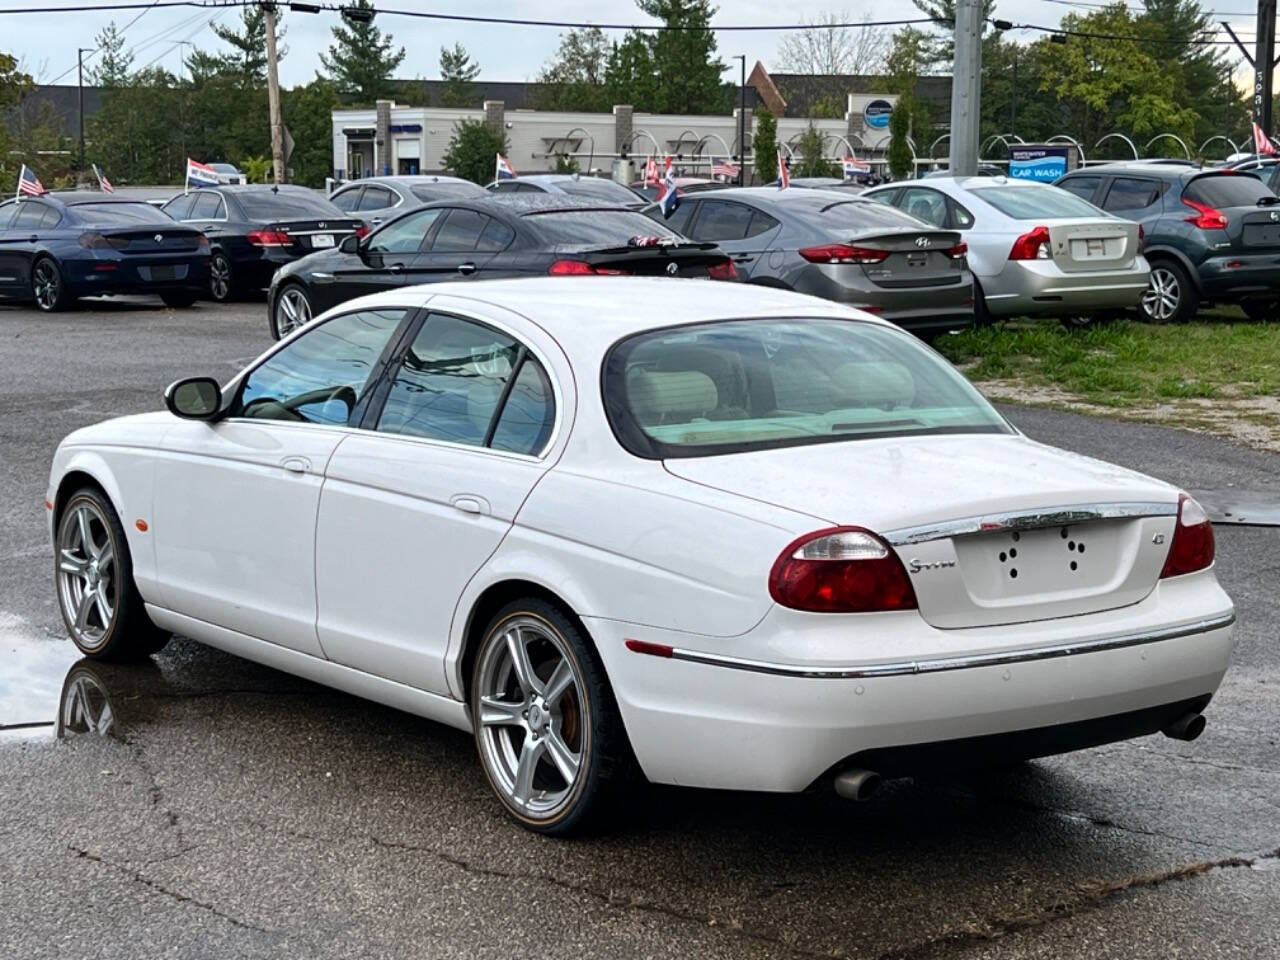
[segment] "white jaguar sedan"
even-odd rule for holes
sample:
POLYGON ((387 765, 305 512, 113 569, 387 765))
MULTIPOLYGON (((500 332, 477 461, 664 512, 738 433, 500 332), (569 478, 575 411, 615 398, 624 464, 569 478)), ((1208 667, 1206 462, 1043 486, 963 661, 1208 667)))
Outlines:
POLYGON ((1198 503, 1163 482, 1025 439, 937 354, 900 329, 855 310, 787 292, 693 280, 577 277, 430 285, 387 292, 341 305, 275 346, 224 386, 207 377, 178 381, 165 393, 166 411, 117 419, 70 434, 56 450, 47 498, 59 604, 74 643, 90 658, 119 659, 151 654, 173 633, 474 733, 483 770, 505 809, 527 828, 560 835, 582 826, 623 793, 634 771, 661 784, 795 792, 820 782, 861 798, 882 778, 958 764, 998 764, 1157 732, 1193 739, 1232 653, 1233 605, 1215 580, 1213 531, 1198 503))

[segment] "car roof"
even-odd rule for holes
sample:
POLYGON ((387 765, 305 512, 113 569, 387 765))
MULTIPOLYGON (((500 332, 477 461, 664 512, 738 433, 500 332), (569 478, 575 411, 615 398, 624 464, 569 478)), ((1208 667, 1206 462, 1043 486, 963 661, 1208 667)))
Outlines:
POLYGON ((779 317, 840 318, 893 327, 891 323, 827 300, 775 288, 691 278, 605 276, 601 277, 547 277, 435 283, 384 292, 345 303, 342 309, 423 306, 435 297, 463 298, 475 303, 479 312, 486 304, 521 315, 554 337, 576 363, 590 363, 619 339, 646 331, 717 320, 779 317))
POLYGON ((615 203, 566 194, 528 193, 502 193, 488 192, 486 197, 467 198, 459 201, 436 201, 440 205, 456 205, 461 202, 477 204, 498 204, 519 216, 529 214, 562 211, 591 210, 637 212, 632 208, 615 203))
POLYGON ((401 185, 408 187, 434 183, 465 183, 473 185, 482 190, 482 186, 464 178, 446 175, 404 175, 402 176, 379 176, 362 178, 357 180, 348 181, 335 188, 334 192, 367 184, 378 184, 401 185))

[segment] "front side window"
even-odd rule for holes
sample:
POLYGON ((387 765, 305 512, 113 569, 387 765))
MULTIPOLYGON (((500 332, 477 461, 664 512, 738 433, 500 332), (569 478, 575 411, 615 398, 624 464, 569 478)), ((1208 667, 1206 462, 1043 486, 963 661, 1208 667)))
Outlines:
POLYGON ((343 191, 335 195, 331 198, 331 202, 340 210, 344 212, 351 212, 357 209, 363 188, 361 187, 357 187, 343 191))
POLYGON ((431 314, 411 345, 393 382, 376 429, 383 432, 530 454, 538 453, 548 440, 554 420, 554 407, 549 380, 539 364, 512 338, 485 325, 447 315, 431 314))
POLYGON ((416 252, 422 249, 427 234, 442 212, 439 208, 415 212, 400 218, 384 226, 370 237, 367 249, 372 252, 385 253, 407 253, 416 252))
POLYGON ((1100 212, 1098 208, 1074 195, 1057 187, 1046 185, 998 186, 974 188, 970 191, 973 195, 1012 219, 1021 220, 1039 220, 1047 218, 1097 218, 1100 212))
POLYGON ((956 433, 1010 433, 1010 427, 980 394, 944 360, 901 331, 856 321, 825 319, 721 321, 648 332, 620 342, 607 355, 603 385, 605 405, 615 434, 628 451, 647 458, 694 457, 776 447, 880 437, 956 433))
POLYGON ((347 425, 356 406, 369 388, 376 363, 405 314, 405 310, 396 310, 367 310, 341 315, 312 328, 275 353, 247 375, 228 415, 235 417, 339 425, 347 425))
POLYGON ((29 201, 24 201, 20 203, 18 212, 12 224, 13 229, 19 229, 38 228, 42 226, 46 214, 49 209, 45 204, 29 201))
POLYGON ((10 200, 0 205, 0 230, 8 229, 20 204, 15 200, 10 200))
POLYGON ((186 220, 196 198, 192 195, 180 195, 162 206, 163 212, 176 221, 186 220))

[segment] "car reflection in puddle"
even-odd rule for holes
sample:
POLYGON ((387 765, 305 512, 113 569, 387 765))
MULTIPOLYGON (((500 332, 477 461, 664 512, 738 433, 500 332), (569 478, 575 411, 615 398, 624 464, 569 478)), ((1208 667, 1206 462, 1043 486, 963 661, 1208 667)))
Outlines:
POLYGON ((74 735, 90 733, 103 736, 113 733, 116 722, 116 716, 109 690, 109 683, 91 661, 84 660, 74 664, 64 679, 56 723, 56 736, 60 739, 74 735))

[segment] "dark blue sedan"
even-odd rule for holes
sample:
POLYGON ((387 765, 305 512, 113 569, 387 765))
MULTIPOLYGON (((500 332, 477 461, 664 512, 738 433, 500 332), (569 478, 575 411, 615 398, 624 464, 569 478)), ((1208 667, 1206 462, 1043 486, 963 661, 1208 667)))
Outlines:
POLYGON ((210 247, 206 236, 198 230, 174 222, 168 215, 148 204, 95 193, 67 192, 9 200, 0 205, 0 297, 33 301, 43 311, 67 310, 78 297, 118 294, 156 294, 172 307, 188 307, 208 288, 210 247))

